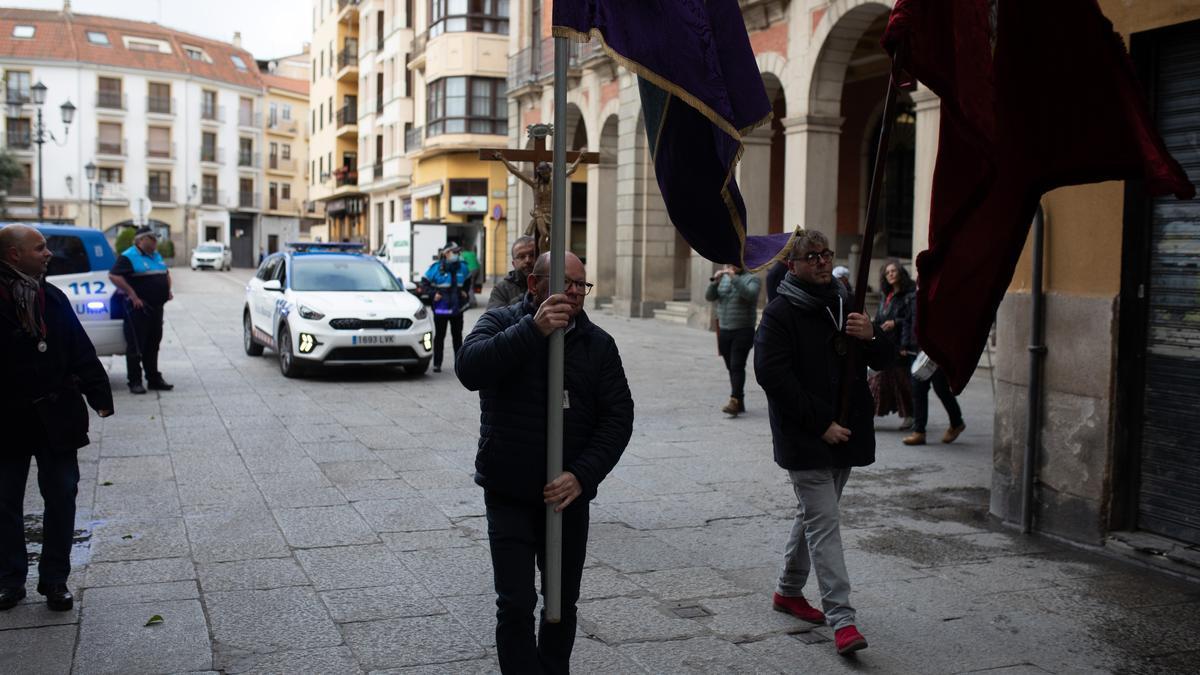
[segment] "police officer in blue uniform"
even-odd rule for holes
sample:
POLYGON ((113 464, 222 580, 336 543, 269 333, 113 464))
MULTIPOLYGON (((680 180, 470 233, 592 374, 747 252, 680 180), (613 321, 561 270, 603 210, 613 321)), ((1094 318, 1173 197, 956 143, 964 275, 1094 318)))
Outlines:
POLYGON ((157 236, 151 228, 143 226, 136 231, 133 245, 121 252, 108 277, 126 295, 124 325, 127 344, 126 357, 129 390, 135 394, 145 394, 148 389, 166 391, 173 389, 173 385, 167 383, 158 369, 158 350, 162 338, 163 310, 166 303, 173 298, 171 277, 168 269, 157 249, 157 236), (146 377, 146 387, 142 383, 143 369, 146 377))

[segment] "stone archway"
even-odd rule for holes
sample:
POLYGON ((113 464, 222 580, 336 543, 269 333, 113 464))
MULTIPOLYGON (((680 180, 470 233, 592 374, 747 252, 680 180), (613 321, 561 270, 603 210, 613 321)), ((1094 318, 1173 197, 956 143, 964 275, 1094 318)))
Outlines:
POLYGON ((588 168, 587 264, 589 273, 597 288, 589 300, 589 306, 596 307, 611 303, 615 293, 617 234, 616 206, 617 202, 617 164, 619 119, 615 109, 602 119, 597 147, 601 162, 588 168))
MULTIPOLYGON (((789 121, 789 149, 803 152, 804 195, 798 198, 806 226, 822 230, 833 241, 840 262, 852 263, 851 248, 860 244, 882 105, 890 70, 890 59, 878 43, 890 11, 890 3, 858 0, 840 0, 830 5, 813 35, 814 57, 807 84, 807 113, 789 121)), ((885 226, 892 229, 878 238, 877 259, 892 255, 909 257, 912 252, 915 170, 915 110, 906 96, 897 117, 900 133, 894 133, 889 162, 885 226)))
MULTIPOLYGON (((566 213, 567 249, 587 261, 587 229, 588 173, 590 166, 580 165, 573 176, 569 177, 566 193, 566 213)), ((586 150, 588 134, 586 119, 578 105, 569 102, 567 106, 567 115, 562 128, 566 136, 566 146, 568 151, 586 150)))

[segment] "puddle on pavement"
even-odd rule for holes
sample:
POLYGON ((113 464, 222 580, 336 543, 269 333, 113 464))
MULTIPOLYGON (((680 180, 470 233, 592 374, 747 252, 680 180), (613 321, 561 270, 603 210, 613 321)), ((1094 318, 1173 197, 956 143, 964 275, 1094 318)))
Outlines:
MULTIPOLYGON (((37 566, 40 559, 43 543, 43 516, 39 514, 25 514, 23 526, 25 537, 28 563, 31 569, 37 566)), ((81 566, 87 563, 90 558, 91 539, 93 534, 95 523, 89 523, 88 528, 74 530, 72 540, 72 548, 70 556, 73 567, 81 566)))

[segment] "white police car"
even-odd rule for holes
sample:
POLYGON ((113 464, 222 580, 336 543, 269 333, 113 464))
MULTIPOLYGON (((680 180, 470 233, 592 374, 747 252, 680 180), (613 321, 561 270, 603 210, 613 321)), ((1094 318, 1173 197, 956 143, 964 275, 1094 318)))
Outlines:
POLYGON ((108 279, 108 272, 116 261, 116 256, 102 231, 79 227, 25 223, 36 228, 46 239, 48 248, 52 254, 45 279, 64 292, 70 301, 86 333, 100 356, 123 354, 127 348, 123 330, 123 307, 114 302, 114 294, 117 290, 108 279))
POLYGON ((196 247, 192 253, 190 263, 191 269, 207 268, 227 271, 231 269, 232 259, 231 250, 222 243, 210 241, 196 247))
POLYGON ((265 346, 277 352, 281 372, 288 377, 300 376, 307 367, 360 365, 401 366, 412 375, 426 372, 433 354, 433 323, 428 309, 397 280, 386 267, 373 257, 356 252, 361 246, 345 244, 289 244, 292 250, 267 256, 247 286, 243 317, 244 352, 252 356, 261 355, 265 346))

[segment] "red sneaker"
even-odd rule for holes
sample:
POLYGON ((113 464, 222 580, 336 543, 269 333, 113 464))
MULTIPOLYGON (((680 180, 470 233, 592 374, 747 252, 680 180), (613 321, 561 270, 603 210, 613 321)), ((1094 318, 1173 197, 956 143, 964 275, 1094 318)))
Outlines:
POLYGON ((773 608, 777 611, 789 614, 807 622, 821 625, 825 624, 825 616, 821 611, 811 606, 802 596, 788 597, 775 593, 773 597, 773 608))
POLYGON ((854 625, 849 625, 835 631, 835 643, 837 651, 840 655, 847 655, 868 647, 868 643, 854 625))

